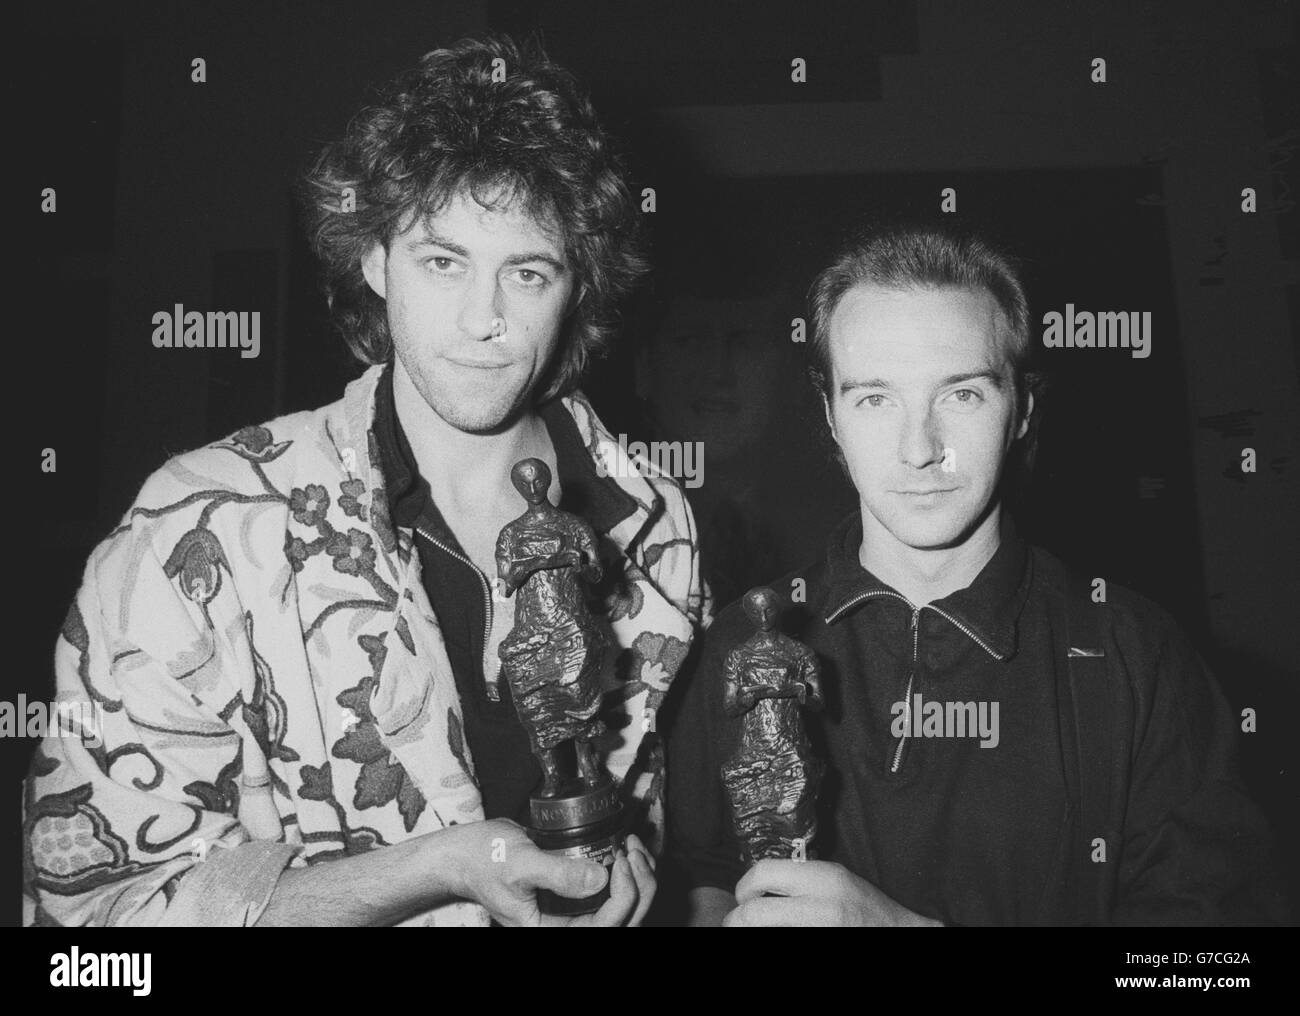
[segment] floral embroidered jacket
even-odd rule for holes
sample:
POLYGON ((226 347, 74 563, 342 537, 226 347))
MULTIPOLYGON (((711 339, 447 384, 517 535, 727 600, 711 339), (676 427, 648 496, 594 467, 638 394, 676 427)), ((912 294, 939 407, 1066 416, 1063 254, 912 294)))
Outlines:
MULTIPOLYGON (((75 925, 248 925, 258 919, 283 869, 348 856, 483 816, 445 646, 421 581, 411 533, 390 524, 372 425, 378 366, 351 383, 338 403, 253 427, 169 461, 146 482, 134 506, 91 557, 55 649, 58 700, 92 705, 41 741, 28 776, 24 812, 24 923, 75 925)), ((601 537, 603 557, 622 578, 606 603, 612 639, 604 669, 608 767, 623 783, 626 804, 650 829, 661 830, 662 759, 653 716, 709 609, 691 511, 678 484, 631 463, 580 395, 563 400, 598 467, 634 498, 637 510, 601 537)), ((462 901, 437 907, 407 924, 486 924, 482 908, 462 901)))

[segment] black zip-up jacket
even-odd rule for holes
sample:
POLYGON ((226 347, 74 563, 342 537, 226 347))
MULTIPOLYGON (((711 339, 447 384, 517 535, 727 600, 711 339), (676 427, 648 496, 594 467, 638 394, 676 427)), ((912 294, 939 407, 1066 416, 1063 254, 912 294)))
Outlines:
MULTIPOLYGON (((1004 511, 999 549, 969 587, 919 608, 860 566, 861 517, 856 513, 837 528, 820 563, 771 584, 785 601, 784 629, 818 653, 827 707, 806 719, 815 750, 829 765, 820 796, 813 856, 840 863, 912 911, 953 924, 1211 924, 1285 921, 1285 901, 1266 824, 1235 775, 1237 723, 1201 659, 1164 610, 1136 594, 1109 583, 1104 604, 1074 594, 1067 638, 1066 590, 1092 587, 1043 550, 1024 544, 1004 511), (1078 646, 1080 632, 1091 629, 1098 645, 1078 646)), ((753 629, 737 602, 716 617, 666 736, 669 857, 691 886, 733 887, 743 871, 719 768, 736 749, 742 722, 722 713, 723 660, 753 629)))

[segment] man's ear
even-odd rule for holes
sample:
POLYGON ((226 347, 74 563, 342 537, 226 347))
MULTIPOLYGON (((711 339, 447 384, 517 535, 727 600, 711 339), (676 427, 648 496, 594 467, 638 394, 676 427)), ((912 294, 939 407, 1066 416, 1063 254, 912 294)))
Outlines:
POLYGON ((838 445, 838 438, 831 409, 827 395, 823 392, 821 396, 824 412, 829 429, 832 436, 838 445))
POLYGON ((1018 440, 1024 437, 1028 430, 1034 407, 1034 397, 1032 392, 1027 392, 1024 409, 1021 415, 1019 424, 1015 439, 1018 440))
POLYGON ((376 241, 362 258, 361 264, 364 278, 372 290, 381 298, 386 298, 386 273, 387 251, 383 244, 376 241))

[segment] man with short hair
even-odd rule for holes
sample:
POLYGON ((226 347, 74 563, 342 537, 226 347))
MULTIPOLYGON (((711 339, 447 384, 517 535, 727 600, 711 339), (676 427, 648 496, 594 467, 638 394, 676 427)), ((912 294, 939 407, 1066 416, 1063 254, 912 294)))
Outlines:
POLYGON ((253 427, 171 461, 151 477, 122 523, 94 553, 55 651, 60 696, 90 698, 103 712, 102 742, 50 737, 37 750, 25 800, 25 923, 52 924, 539 924, 538 889, 580 899, 608 886, 611 898, 581 924, 639 924, 654 895, 653 860, 643 841, 659 828, 661 775, 654 714, 707 609, 690 510, 674 480, 640 476, 575 387, 585 364, 611 336, 615 304, 643 271, 636 206, 589 102, 570 75, 535 48, 491 37, 434 51, 389 86, 318 159, 304 186, 311 237, 324 266, 329 304, 353 352, 370 367, 334 404, 253 427), (519 826, 543 777, 500 671, 499 646, 512 629, 514 601, 493 581, 498 534, 527 507, 510 481, 513 465, 539 459, 553 476, 550 499, 589 523, 598 540, 608 650, 600 663, 604 736, 595 747, 621 785, 624 807, 636 830, 608 873, 598 863, 542 853, 519 826))
POLYGON ((860 508, 831 534, 822 560, 771 585, 784 597, 789 631, 819 655, 826 707, 808 721, 814 748, 829 765, 819 801, 819 832, 804 856, 762 861, 744 871, 720 772, 738 745, 740 721, 724 715, 723 660, 751 631, 736 604, 721 612, 711 628, 668 735, 669 855, 690 881, 694 924, 1189 924, 1268 920, 1281 912, 1280 882, 1269 879, 1268 832, 1234 775, 1234 724, 1214 680, 1168 615, 1154 604, 1110 583, 1104 603, 1094 603, 1085 580, 1017 537, 1000 492, 1005 465, 1031 434, 1038 378, 1029 369, 1030 335, 1026 296, 1011 262, 981 240, 929 229, 905 228, 863 235, 845 247, 812 285, 812 373, 838 453, 859 496, 860 508))

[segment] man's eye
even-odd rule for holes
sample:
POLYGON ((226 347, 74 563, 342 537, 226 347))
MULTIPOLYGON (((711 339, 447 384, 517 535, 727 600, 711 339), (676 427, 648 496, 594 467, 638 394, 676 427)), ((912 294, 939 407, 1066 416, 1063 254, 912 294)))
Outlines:
POLYGON ((872 408, 878 408, 883 405, 885 396, 881 394, 871 394, 863 397, 856 405, 860 407, 866 405, 872 408))
POLYGON ((439 273, 447 273, 455 266, 455 262, 451 258, 443 256, 434 256, 426 260, 426 266, 431 268, 439 273))
POLYGON ((524 268, 518 270, 517 277, 525 286, 540 286, 545 285, 548 280, 540 273, 531 269, 524 268))
POLYGON ((982 393, 974 389, 960 389, 952 393, 957 402, 964 404, 975 404, 983 400, 982 393))

